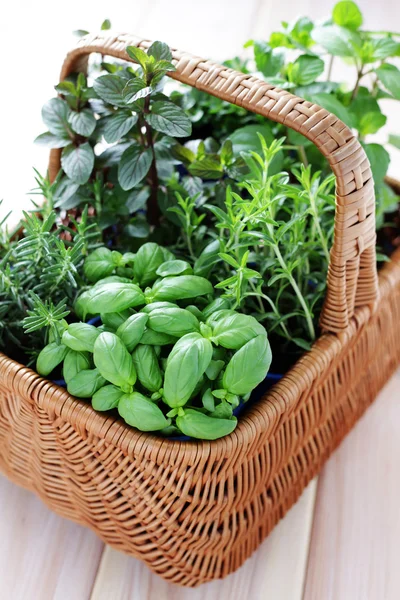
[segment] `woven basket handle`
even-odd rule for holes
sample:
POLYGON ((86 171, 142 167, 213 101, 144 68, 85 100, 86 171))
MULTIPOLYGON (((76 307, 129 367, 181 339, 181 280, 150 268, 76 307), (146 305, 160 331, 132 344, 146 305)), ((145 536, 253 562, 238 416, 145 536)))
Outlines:
MULTIPOLYGON (((329 162, 336 177, 336 205, 334 235, 327 278, 327 290, 320 323, 323 331, 340 332, 347 327, 356 307, 374 304, 378 298, 378 289, 375 250, 375 208, 374 185, 369 162, 363 149, 349 128, 334 115, 324 109, 254 77, 176 50, 172 50, 173 62, 177 71, 170 74, 172 78, 270 119, 283 124, 302 134, 316 145, 329 162)), ((147 50, 151 42, 127 34, 116 35, 102 34, 85 36, 67 56, 61 72, 61 81, 72 72, 85 71, 89 53, 99 53, 132 62, 124 49, 131 44, 147 50)), ((50 176, 54 178, 60 167, 60 150, 52 150, 50 162, 50 176)))

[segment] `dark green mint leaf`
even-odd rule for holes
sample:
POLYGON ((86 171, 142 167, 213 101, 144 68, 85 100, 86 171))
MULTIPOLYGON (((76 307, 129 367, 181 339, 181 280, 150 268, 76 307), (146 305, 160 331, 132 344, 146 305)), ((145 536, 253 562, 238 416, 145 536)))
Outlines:
POLYGON ((42 117, 43 121, 51 133, 63 137, 68 130, 68 122, 69 108, 67 103, 60 98, 53 98, 44 105, 42 109, 42 117))
POLYGON ((71 141, 66 133, 64 137, 55 135, 49 132, 45 132, 37 137, 34 141, 35 143, 52 148, 63 148, 68 145, 71 141))
POLYGON ((84 109, 79 112, 72 111, 69 113, 68 120, 69 123, 74 132, 80 135, 87 137, 91 136, 96 126, 96 119, 94 115, 90 109, 84 109))
POLYGON ((121 158, 118 171, 118 179, 121 186, 124 190, 130 190, 138 183, 144 179, 148 172, 152 161, 152 155, 151 150, 142 148, 139 144, 135 143, 125 150, 121 158))
POLYGON ((151 109, 151 113, 145 116, 147 122, 156 130, 175 137, 186 137, 190 135, 192 127, 191 122, 182 108, 170 102, 154 102, 151 109))
POLYGON ((126 105, 123 95, 123 91, 126 83, 126 80, 117 75, 108 74, 99 77, 94 81, 93 86, 95 91, 101 99, 110 104, 121 107, 125 107, 126 105))
POLYGON ((133 115, 130 111, 119 110, 115 114, 108 118, 104 130, 104 137, 107 143, 113 143, 117 142, 127 134, 132 128, 136 123, 138 118, 137 115, 133 115))
POLYGON ((94 155, 93 150, 89 143, 87 142, 75 148, 72 144, 63 149, 61 160, 61 164, 64 171, 71 180, 82 185, 87 182, 93 169, 94 163, 94 155))

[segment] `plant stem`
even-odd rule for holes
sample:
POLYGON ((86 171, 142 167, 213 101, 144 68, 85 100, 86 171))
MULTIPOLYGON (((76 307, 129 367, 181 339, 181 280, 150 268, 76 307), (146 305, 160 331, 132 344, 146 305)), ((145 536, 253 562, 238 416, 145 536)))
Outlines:
POLYGON ((361 80, 363 76, 362 66, 358 68, 357 69, 357 76, 356 83, 351 96, 351 102, 355 99, 358 93, 359 85, 361 80))
POLYGON ((304 146, 300 145, 297 147, 299 156, 305 167, 308 167, 308 161, 304 146))
POLYGON ((330 255, 328 245, 325 237, 322 230, 320 222, 314 194, 310 193, 309 196, 310 203, 311 205, 314 222, 320 241, 326 261, 329 263, 330 255))
MULTIPOLYGON (((159 184, 153 136, 151 127, 145 122, 146 134, 146 147, 151 149, 153 159, 149 171, 148 179, 150 186, 150 195, 147 206, 149 221, 151 224, 156 226, 159 224, 160 216, 160 210, 158 204, 158 194, 159 184)), ((145 98, 144 114, 148 114, 150 111, 149 107, 150 105, 150 98, 149 96, 145 98)))
POLYGON ((332 70, 333 66, 334 57, 335 56, 331 55, 329 60, 328 67, 327 77, 327 81, 330 82, 332 74, 332 70))
MULTIPOLYGON (((311 340, 314 340, 316 336, 315 330, 310 312, 306 302, 293 276, 289 273, 284 259, 277 244, 273 244, 272 247, 276 256, 281 267, 287 274, 288 279, 295 293, 304 312, 311 340)), ((273 237, 273 233, 271 230, 271 226, 267 226, 271 237, 273 237)))
POLYGON ((376 35, 384 35, 387 37, 391 36, 400 37, 400 32, 386 31, 373 31, 363 30, 363 33, 367 34, 376 35))

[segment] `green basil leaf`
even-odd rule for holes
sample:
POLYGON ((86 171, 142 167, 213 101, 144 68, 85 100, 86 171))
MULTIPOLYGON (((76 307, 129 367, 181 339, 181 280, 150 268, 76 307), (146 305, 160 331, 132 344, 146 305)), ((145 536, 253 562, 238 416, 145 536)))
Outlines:
POLYGON ((120 400, 124 393, 121 389, 113 385, 106 385, 101 388, 93 395, 92 400, 92 406, 94 410, 99 411, 108 411, 113 409, 117 407, 120 400))
POLYGON ((162 374, 159 365, 157 356, 153 346, 140 344, 133 350, 132 357, 137 373, 138 379, 142 386, 152 392, 158 392, 162 388, 163 380, 162 374))
POLYGON ((185 308, 186 310, 190 312, 196 317, 199 322, 204 322, 205 320, 204 316, 200 309, 197 306, 193 305, 187 305, 185 308))
POLYGON ((187 262, 182 260, 172 260, 164 262, 157 270, 156 274, 161 277, 173 276, 174 275, 192 274, 192 269, 191 265, 187 262))
POLYGON ((149 242, 142 245, 139 249, 136 255, 133 268, 136 279, 141 286, 144 287, 154 282, 157 278, 157 269, 161 266, 164 261, 164 255, 161 248, 157 243, 149 242))
POLYGON ((111 144, 120 141, 133 127, 137 123, 138 117, 129 111, 120 110, 108 118, 104 130, 104 138, 106 142, 111 144))
POLYGON ((94 346, 93 358, 96 366, 103 377, 108 381, 124 390, 128 386, 132 386, 136 381, 136 371, 131 357, 126 347, 118 336, 109 332, 103 332, 98 337, 94 346))
POLYGON ((194 274, 199 276, 208 277, 214 265, 220 261, 219 254, 221 247, 220 240, 214 240, 205 247, 196 260, 193 268, 194 274))
POLYGON ((71 141, 67 133, 63 135, 59 134, 55 135, 49 132, 46 132, 36 137, 34 143, 44 146, 57 149, 65 147, 71 143, 71 141))
POLYGON ((217 344, 229 349, 239 349, 246 343, 258 335, 266 335, 266 329, 252 316, 239 313, 227 314, 217 321, 213 329, 213 334, 212 341, 217 344))
POLYGON ((233 415, 233 412, 232 405, 230 404, 224 400, 222 400, 217 406, 210 416, 211 416, 217 419, 231 419, 233 415))
POLYGON ((67 384, 67 389, 70 394, 79 398, 91 398, 106 382, 97 369, 80 370, 67 384))
POLYGON ((84 109, 79 112, 70 111, 68 118, 68 122, 74 132, 80 135, 87 137, 91 136, 96 126, 96 119, 94 115, 90 109, 84 109))
POLYGON ((138 286, 132 283, 126 283, 112 282, 101 285, 100 281, 92 290, 86 300, 86 310, 87 314, 98 314, 110 312, 119 312, 129 308, 145 304, 145 299, 143 293, 138 286))
POLYGON ((227 365, 223 378, 223 386, 228 392, 242 396, 250 392, 266 377, 271 363, 272 357, 270 346, 266 335, 259 335, 248 342, 235 353, 227 365))
POLYGON ((43 376, 47 376, 63 361, 66 355, 68 350, 65 345, 61 344, 57 344, 56 342, 51 342, 46 346, 42 349, 38 356, 36 363, 36 369, 39 374, 43 376))
POLYGON ((142 314, 143 313, 149 313, 153 310, 165 308, 179 308, 177 304, 165 301, 160 301, 162 302, 153 302, 147 305, 141 309, 142 314))
POLYGON ((183 109, 171 102, 163 102, 157 101, 152 104, 150 114, 145 115, 146 120, 155 130, 170 136, 177 137, 188 137, 191 133, 192 127, 190 119, 187 116, 183 109))
POLYGON ((90 361, 90 356, 88 352, 84 351, 77 351, 69 349, 65 357, 63 365, 63 377, 67 385, 75 375, 81 371, 90 369, 91 364, 90 361))
POLYGON ((107 74, 96 78, 93 83, 93 88, 100 98, 111 105, 119 107, 127 107, 123 96, 123 91, 127 81, 118 75, 107 74))
POLYGON ((144 344, 155 346, 159 346, 172 345, 177 341, 177 338, 169 334, 156 332, 147 327, 140 341, 143 345, 144 344))
POLYGON ((111 312, 103 313, 100 315, 102 323, 108 328, 114 331, 116 331, 120 326, 124 324, 131 315, 131 312, 128 310, 117 312, 111 312))
POLYGON ((94 345, 99 335, 98 329, 92 325, 84 323, 73 323, 69 325, 67 330, 63 333, 62 340, 63 344, 69 348, 78 352, 93 352, 94 345))
POLYGON ((152 43, 147 52, 148 56, 152 56, 157 61, 163 60, 170 61, 172 60, 172 54, 170 49, 168 45, 160 41, 156 41, 152 43))
POLYGON ((61 166, 68 177, 73 181, 81 185, 87 182, 92 172, 94 165, 94 155, 93 150, 89 143, 86 142, 77 147, 73 146, 72 144, 64 148, 61 158, 61 166))
POLYGON ((364 148, 371 165, 371 168, 375 184, 376 185, 383 181, 383 180, 386 175, 390 162, 390 157, 388 153, 384 147, 378 144, 365 144, 364 148))
POLYGON ((153 310, 149 313, 148 320, 148 327, 156 332, 165 333, 178 337, 180 337, 188 333, 199 332, 199 321, 190 311, 180 308, 163 308, 153 310))
POLYGON ((68 116, 70 110, 66 101, 59 98, 52 98, 42 107, 42 119, 45 124, 51 133, 57 136, 63 136, 68 133, 68 116))
POLYGON ((193 275, 183 275, 181 276, 164 278, 158 282, 155 283, 152 289, 153 297, 154 301, 165 300, 169 301, 192 298, 213 293, 213 286, 207 279, 193 275))
POLYGON ((166 428, 171 424, 171 420, 166 418, 160 408, 153 402, 138 392, 124 395, 119 401, 118 408, 120 416, 130 425, 142 431, 157 431, 166 428))
POLYGON ((224 319, 230 315, 233 316, 237 314, 234 310, 227 308, 220 308, 222 309, 213 310, 208 317, 206 322, 209 327, 214 328, 218 322, 219 320, 224 319))
POLYGON ((349 0, 344 0, 339 2, 334 6, 332 15, 334 23, 340 26, 347 27, 348 29, 355 30, 359 29, 363 22, 363 18, 360 10, 357 5, 353 1, 349 0))
POLYGON ((312 83, 324 72, 325 64, 323 60, 315 56, 307 55, 302 55, 297 58, 293 64, 293 81, 298 85, 308 85, 312 83))
POLYGON ((209 367, 207 368, 206 373, 207 377, 212 381, 216 380, 220 374, 225 364, 223 360, 212 360, 210 363, 209 367))
POLYGON ((164 385, 164 401, 172 408, 184 406, 190 398, 199 380, 208 367, 212 359, 212 346, 210 341, 204 338, 199 333, 191 333, 184 336, 176 342, 168 358, 165 372, 164 385))
POLYGON ((362 44, 360 37, 355 33, 346 28, 335 25, 318 27, 312 31, 313 40, 334 56, 349 57, 353 57, 357 48, 361 48, 362 44))
POLYGON ((85 259, 84 266, 84 273, 88 280, 92 282, 97 282, 102 279, 111 275, 114 271, 116 266, 113 257, 112 251, 105 247, 99 247, 90 253, 88 257, 85 259))
POLYGON ((128 318, 125 322, 118 327, 116 334, 119 336, 129 352, 132 352, 140 341, 144 333, 146 325, 148 319, 148 315, 141 313, 136 313, 128 318))
POLYGON ((224 298, 217 298, 205 307, 202 311, 204 318, 207 319, 214 313, 218 311, 223 310, 229 309, 230 305, 228 300, 224 298))
POLYGON ((145 149, 137 143, 134 143, 127 148, 122 155, 119 165, 118 172, 118 180, 121 186, 125 190, 130 190, 141 181, 142 181, 149 171, 152 161, 152 154, 150 148, 145 149))
POLYGON ((208 388, 204 393, 202 397, 202 401, 203 407, 207 410, 211 412, 215 410, 215 401, 210 388, 208 388))
POLYGON ((400 100, 400 72, 398 68, 394 65, 390 64, 382 64, 375 72, 379 79, 383 84, 388 91, 392 94, 395 99, 400 100))
POLYGON ((213 418, 193 409, 186 409, 184 416, 177 416, 176 423, 177 426, 183 434, 197 439, 210 440, 215 440, 230 434, 236 428, 237 422, 237 418, 225 419, 213 418))

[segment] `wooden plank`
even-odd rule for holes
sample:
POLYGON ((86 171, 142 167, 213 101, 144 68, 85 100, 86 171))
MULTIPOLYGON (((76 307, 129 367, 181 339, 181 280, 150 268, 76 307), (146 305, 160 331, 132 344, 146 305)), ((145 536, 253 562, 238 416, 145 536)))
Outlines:
POLYGON ((304 600, 357 600, 398 600, 400 587, 400 572, 398 566, 398 544, 400 537, 400 512, 399 508, 400 488, 399 468, 400 448, 400 370, 381 393, 379 397, 327 464, 320 477, 305 589, 304 600))
POLYGON ((16 486, 3 477, 0 477, 0 497, 1 501, 0 526, 0 598, 15 600, 88 600, 100 560, 104 545, 91 531, 65 520, 49 511, 38 498, 31 493, 16 486))
POLYGON ((139 561, 117 552, 107 547, 103 555, 99 570, 90 600, 137 600, 153 600, 161 598, 165 600, 217 600, 228 598, 232 600, 242 600, 246 598, 260 600, 268 598, 280 600, 301 600, 311 527, 316 485, 314 480, 304 492, 300 500, 289 512, 255 554, 235 573, 223 580, 206 584, 196 589, 185 589, 165 582, 159 576, 152 574, 148 568, 139 561))

